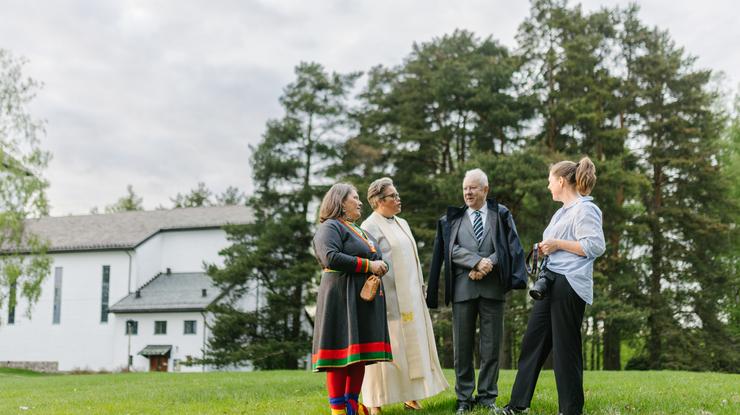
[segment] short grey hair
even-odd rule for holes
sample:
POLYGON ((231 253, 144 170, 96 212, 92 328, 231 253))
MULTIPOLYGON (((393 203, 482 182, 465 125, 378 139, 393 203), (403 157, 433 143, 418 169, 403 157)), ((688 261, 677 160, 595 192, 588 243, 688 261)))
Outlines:
POLYGON ((480 185, 484 187, 488 187, 488 180, 487 175, 479 168, 478 168, 467 171, 465 175, 464 180, 468 178, 472 178, 477 179, 480 185))
POLYGON ((367 195, 367 199, 370 205, 374 209, 376 209, 379 201, 382 197, 384 193, 386 188, 393 185, 393 181, 388 177, 383 177, 376 180, 371 183, 368 189, 367 195))

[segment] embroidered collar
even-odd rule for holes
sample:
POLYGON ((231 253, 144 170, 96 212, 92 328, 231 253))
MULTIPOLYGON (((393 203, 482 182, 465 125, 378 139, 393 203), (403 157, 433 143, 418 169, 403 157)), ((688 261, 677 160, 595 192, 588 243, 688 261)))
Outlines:
POLYGON ((362 240, 367 244, 373 254, 377 251, 373 243, 369 239, 363 230, 355 225, 354 223, 350 223, 342 219, 339 219, 340 224, 341 223, 349 229, 362 240))

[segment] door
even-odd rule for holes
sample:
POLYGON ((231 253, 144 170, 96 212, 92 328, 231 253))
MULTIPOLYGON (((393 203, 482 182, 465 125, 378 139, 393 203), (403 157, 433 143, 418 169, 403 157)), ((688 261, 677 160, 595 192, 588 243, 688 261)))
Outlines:
POLYGON ((168 355, 164 356, 150 356, 149 358, 150 362, 150 366, 149 371, 166 372, 168 371, 168 355))

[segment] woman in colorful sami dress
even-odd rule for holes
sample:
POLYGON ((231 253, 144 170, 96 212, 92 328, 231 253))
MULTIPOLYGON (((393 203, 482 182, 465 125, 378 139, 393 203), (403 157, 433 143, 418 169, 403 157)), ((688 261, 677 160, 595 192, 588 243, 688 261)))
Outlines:
POLYGON ((370 407, 371 414, 381 414, 381 406, 404 401, 405 409, 421 409, 418 400, 436 395, 449 387, 442 371, 438 357, 430 314, 425 303, 422 272, 415 240, 406 221, 396 215, 401 212, 401 200, 391 178, 385 177, 375 181, 369 186, 367 199, 374 211, 360 226, 377 240, 379 250, 390 267, 388 272, 383 278, 383 283, 391 343, 395 353, 393 362, 374 365, 368 368, 362 390, 363 402, 370 407))
POLYGON ((605 243, 602 227, 602 213, 589 195, 596 182, 595 166, 587 156, 576 163, 569 161, 561 161, 549 168, 548 187, 554 200, 564 205, 555 212, 543 234, 543 241, 538 244, 539 251, 547 256, 544 270, 545 276, 550 282, 546 297, 534 303, 522 342, 518 368, 509 403, 503 410, 502 414, 509 415, 527 412, 533 397, 538 377, 543 364, 552 350, 554 371, 559 403, 559 413, 566 415, 582 415, 584 403, 581 326, 586 304, 591 304, 593 299, 593 262, 605 252, 605 243))
POLYGON ((327 372, 327 386, 332 414, 363 415, 368 413, 367 408, 358 402, 364 376, 366 364, 392 360, 391 349, 382 284, 373 302, 360 299, 360 293, 368 275, 383 276, 388 270, 387 264, 383 262, 374 240, 354 223, 361 217, 362 204, 355 188, 350 184, 336 183, 325 195, 320 208, 320 223, 313 239, 313 245, 317 258, 323 269, 317 300, 317 308, 314 326, 312 370, 327 372))

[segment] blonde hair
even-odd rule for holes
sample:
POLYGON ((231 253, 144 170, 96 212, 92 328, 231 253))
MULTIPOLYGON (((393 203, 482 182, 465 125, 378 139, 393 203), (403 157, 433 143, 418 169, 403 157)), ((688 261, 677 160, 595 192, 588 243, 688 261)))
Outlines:
POLYGON ((561 161, 551 166, 550 173, 557 177, 563 177, 569 185, 574 186, 577 192, 582 195, 589 195, 594 187, 597 179, 595 166, 589 157, 585 156, 577 163, 570 161, 561 161))
POLYGON ((319 212, 319 222, 322 223, 329 219, 334 219, 341 218, 344 214, 342 204, 351 193, 352 191, 356 192, 356 188, 351 184, 339 182, 333 185, 326 193, 322 201, 319 212))
POLYGON ((382 198, 383 194, 388 187, 393 185, 393 181, 388 177, 382 177, 372 182, 368 188, 367 197, 368 202, 373 209, 376 209, 381 198, 382 198))

